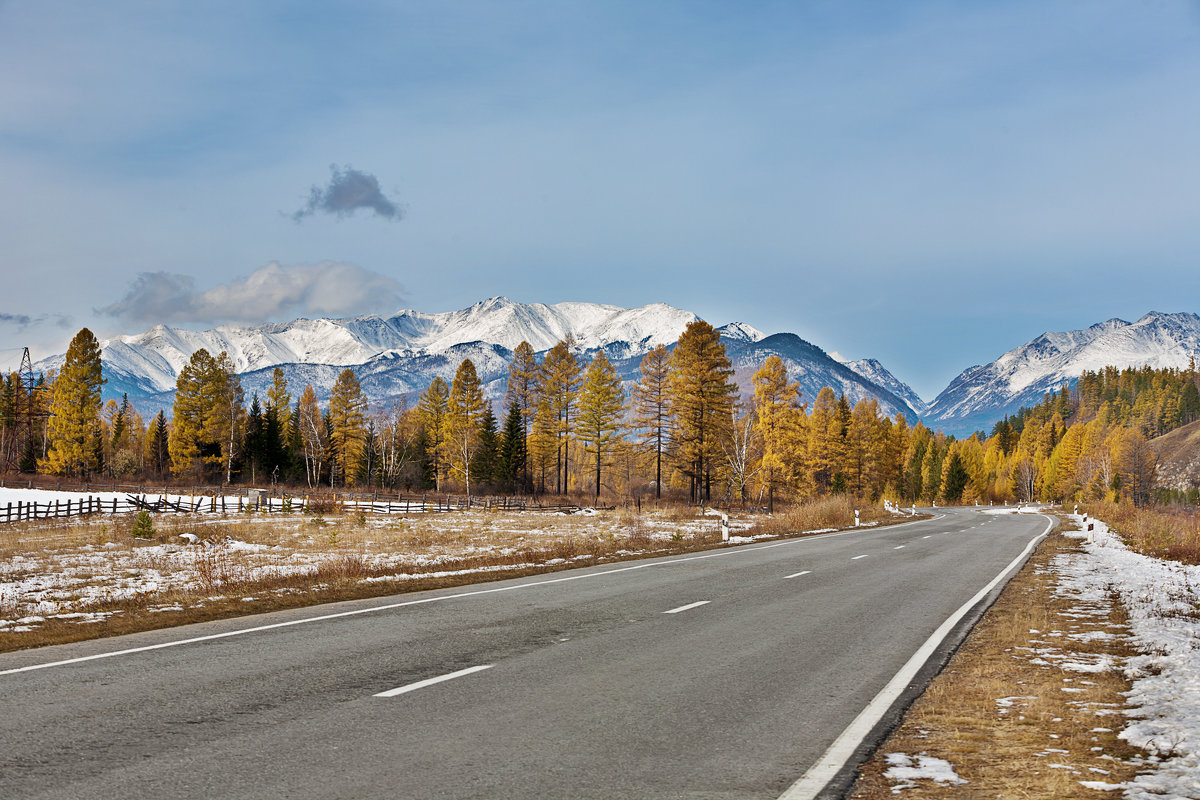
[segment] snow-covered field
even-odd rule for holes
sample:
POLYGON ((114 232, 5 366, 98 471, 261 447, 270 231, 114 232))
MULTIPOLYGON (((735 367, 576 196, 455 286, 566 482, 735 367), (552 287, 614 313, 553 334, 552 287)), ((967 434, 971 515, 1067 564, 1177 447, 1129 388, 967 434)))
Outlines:
MULTIPOLYGON (((245 594, 248 604, 263 593, 294 593, 295 587, 262 587, 273 580, 321 575, 322 571, 361 573, 361 583, 402 582, 418 578, 510 570, 541 564, 591 563, 601 557, 653 551, 686 540, 719 533, 720 519, 711 515, 609 512, 586 509, 578 513, 483 511, 367 517, 350 514, 328 518, 297 514, 154 514, 155 534, 145 541, 132 538, 133 514, 97 514, 65 520, 41 520, 0 526, 0 632, 31 632, 51 618, 82 623, 99 621, 111 613, 103 605, 137 598, 145 601, 148 613, 180 611, 179 597, 193 604, 245 594)), ((71 493, 3 489, 0 504, 19 495, 22 501, 79 498, 71 493)), ((755 522, 752 517, 730 519, 732 541, 749 541, 742 533, 755 522)))
MULTIPOLYGON (((1134 645, 1140 654, 1121 667, 1134 682, 1126 715, 1131 721, 1120 737, 1151 754, 1157 768, 1122 786, 1125 796, 1139 800, 1164 797, 1200 798, 1200 567, 1155 559, 1130 551, 1104 523, 1089 519, 1094 526, 1090 542, 1086 531, 1067 534, 1084 538, 1084 553, 1058 559, 1062 589, 1086 604, 1114 591, 1129 614, 1134 645)), ((1078 671, 1085 672, 1109 665, 1079 664, 1078 671)), ((1076 515, 1074 519, 1085 529, 1088 523, 1076 515)), ((1090 788, 1119 788, 1095 785, 1090 788)))

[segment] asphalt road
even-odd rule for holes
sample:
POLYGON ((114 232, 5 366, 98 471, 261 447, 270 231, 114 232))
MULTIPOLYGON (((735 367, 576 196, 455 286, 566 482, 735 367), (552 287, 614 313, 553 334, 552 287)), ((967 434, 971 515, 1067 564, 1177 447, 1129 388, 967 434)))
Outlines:
MULTIPOLYGON (((0 656, 0 798, 21 798, 779 798, 806 772, 943 622, 1007 567, 1048 525, 1047 517, 939 510, 935 520, 579 570, 463 588, 331 605, 0 656)), ((921 688, 916 680, 891 714, 921 688)))

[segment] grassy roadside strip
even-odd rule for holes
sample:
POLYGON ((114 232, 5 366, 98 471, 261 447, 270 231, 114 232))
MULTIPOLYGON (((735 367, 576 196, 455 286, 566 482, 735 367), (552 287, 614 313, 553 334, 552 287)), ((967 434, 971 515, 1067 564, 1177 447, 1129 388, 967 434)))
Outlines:
MULTIPOLYGON (((471 538, 439 532, 429 527, 452 517, 394 519, 386 528, 364 528, 353 516, 297 522, 309 542, 315 539, 327 549, 306 553, 317 560, 309 571, 285 573, 252 567, 240 554, 221 546, 185 548, 190 566, 186 583, 124 597, 100 598, 72 608, 80 614, 42 615, 31 629, 0 628, 0 653, 328 603, 455 587, 597 565, 716 549, 739 543, 797 537, 853 527, 853 503, 841 500, 800 507, 774 516, 746 520, 734 543, 722 543, 719 524, 711 515, 699 531, 668 537, 653 534, 653 518, 620 512, 586 518, 558 518, 536 513, 491 514, 471 538), (528 528, 561 527, 557 534, 533 536, 528 528), (404 564, 384 562, 380 556, 413 557, 404 564)), ((230 532, 239 540, 260 542, 287 541, 299 534, 274 529, 274 521, 218 520, 207 526, 213 541, 230 532)), ((57 553, 67 541, 73 553, 83 547, 90 557, 104 558, 96 544, 78 545, 97 535, 60 525, 50 532, 24 528, 20 538, 48 544, 57 553)), ((863 524, 886 526, 928 517, 900 517, 872 507, 864 513, 863 524)), ((160 540, 176 539, 180 530, 198 530, 191 521, 164 517, 158 521, 160 540)), ((17 541, 16 528, 9 542, 0 541, 0 555, 7 557, 33 552, 17 541)), ((675 513, 694 522, 699 512, 693 507, 675 513)), ((0 595, 0 613, 6 598, 0 595)))
POLYGON ((1134 653, 1128 644, 1129 629, 1123 608, 1109 595, 1100 603, 1070 596, 1059 586, 1055 563, 1079 550, 1077 541, 1061 535, 1061 525, 1039 548, 980 621, 959 650, 864 767, 849 797, 853 800, 878 800, 900 796, 914 798, 1092 798, 1108 796, 1138 773, 1152 767, 1145 754, 1117 738, 1124 724, 1125 695, 1131 685, 1119 668, 1134 653))

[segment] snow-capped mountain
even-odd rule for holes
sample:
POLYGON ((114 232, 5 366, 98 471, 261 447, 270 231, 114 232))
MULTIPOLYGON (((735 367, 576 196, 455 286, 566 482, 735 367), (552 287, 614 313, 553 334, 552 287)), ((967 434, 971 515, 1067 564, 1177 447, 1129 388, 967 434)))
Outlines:
POLYGON ((919 417, 927 414, 928 406, 911 387, 898 379, 877 360, 871 358, 856 360, 851 360, 834 350, 829 356, 869 381, 891 392, 906 403, 912 413, 919 417))
MULTIPOLYGON (((874 381, 812 344, 791 333, 778 333, 753 341, 725 340, 726 349, 735 370, 734 378, 745 397, 753 395, 752 376, 767 358, 773 355, 779 356, 786 366, 789 379, 797 383, 801 393, 801 402, 811 406, 822 388, 828 386, 839 394, 844 394, 851 406, 863 399, 874 398, 879 401, 881 411, 889 417, 901 412, 913 423, 919 415, 905 398, 886 386, 874 381)), ((914 397, 912 390, 897 380, 880 365, 878 370, 914 397)))
POLYGON ((1118 367, 1185 368, 1192 356, 1200 356, 1200 317, 1195 314, 1150 312, 1134 323, 1113 318, 1082 330, 1045 333, 1024 345, 1004 354, 990 364, 971 367, 959 375, 930 405, 925 420, 927 425, 962 434, 981 429, 988 429, 1002 417, 1039 401, 1046 391, 1057 391, 1066 383, 1074 384, 1084 371, 1098 371, 1107 366, 1118 367))
MULTIPOLYGON (((137 396, 173 390, 179 372, 197 349, 203 348, 214 354, 226 351, 240 374, 287 364, 359 366, 385 354, 407 355, 438 354, 470 342, 484 342, 512 350, 524 339, 538 352, 569 336, 584 350, 622 342, 628 355, 644 353, 658 344, 671 344, 697 315, 659 303, 631 309, 591 303, 523 304, 498 296, 458 311, 431 314, 407 309, 389 317, 372 315, 343 319, 298 319, 284 324, 228 325, 199 333, 160 325, 141 334, 120 336, 101 341, 106 373, 137 396)), ((43 369, 61 365, 62 356, 53 357, 38 364, 43 369)))
MULTIPOLYGON (((389 317, 375 315, 343 319, 306 319, 259 325, 229 325, 198 333, 160 325, 141 334, 121 336, 101 341, 105 377, 104 398, 127 396, 145 413, 171 408, 177 375, 197 349, 229 353, 247 395, 266 392, 275 367, 281 368, 296 393, 309 382, 323 402, 341 369, 352 368, 373 405, 380 406, 424 390, 436 375, 450 381, 463 358, 471 358, 488 395, 496 401, 503 396, 513 349, 524 339, 539 353, 570 336, 582 361, 602 348, 624 380, 636 380, 642 356, 658 345, 672 347, 696 314, 659 303, 629 309, 592 303, 522 304, 498 296, 458 311, 430 314, 407 309, 389 317)), ((862 361, 874 371, 863 373, 835 361, 821 349, 792 334, 767 335, 745 323, 737 322, 718 328, 735 368, 735 378, 744 395, 752 394, 750 378, 768 355, 779 355, 802 390, 802 399, 810 404, 823 385, 845 394, 852 403, 866 397, 877 397, 885 414, 902 412, 915 419, 919 398, 875 361, 862 361)), ((61 354, 37 364, 42 370, 62 365, 61 354)))

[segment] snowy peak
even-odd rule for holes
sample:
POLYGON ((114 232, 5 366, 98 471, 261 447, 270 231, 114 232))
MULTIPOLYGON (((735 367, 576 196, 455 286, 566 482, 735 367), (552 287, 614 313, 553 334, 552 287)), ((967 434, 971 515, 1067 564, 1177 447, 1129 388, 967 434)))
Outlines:
POLYGON ((918 417, 924 416, 928 409, 927 405, 911 387, 898 379, 877 360, 872 358, 852 360, 837 351, 833 351, 828 354, 833 360, 845 366, 862 377, 886 389, 906 403, 909 409, 918 417))
POLYGON ((733 322, 716 329, 720 336, 729 340, 744 342, 757 342, 767 337, 766 334, 747 324, 740 322, 733 322))
POLYGON ((1150 312, 1134 323, 1112 319, 1075 331, 1045 333, 1031 341, 1002 355, 990 364, 975 366, 963 372, 931 403, 928 420, 952 433, 991 427, 994 422, 1024 406, 1036 403, 1046 391, 1057 390, 1065 383, 1074 383, 1083 372, 1100 370, 1110 366, 1118 368, 1149 366, 1155 368, 1185 368, 1192 357, 1200 353, 1200 317, 1192 313, 1170 313, 1150 312))
POLYGON ((225 351, 240 374, 287 364, 317 364, 340 367, 363 365, 382 354, 443 354, 465 343, 480 342, 512 350, 522 341, 528 341, 537 352, 548 349, 559 341, 572 336, 580 349, 595 349, 619 343, 626 356, 641 355, 659 344, 673 344, 696 315, 659 302, 633 309, 593 303, 524 304, 496 296, 461 310, 434 314, 405 309, 390 317, 372 315, 343 319, 304 319, 260 325, 225 325, 201 333, 159 325, 140 334, 119 336, 101 342, 106 368, 130 376, 160 392, 173 389, 179 372, 201 347, 214 354, 225 351))

